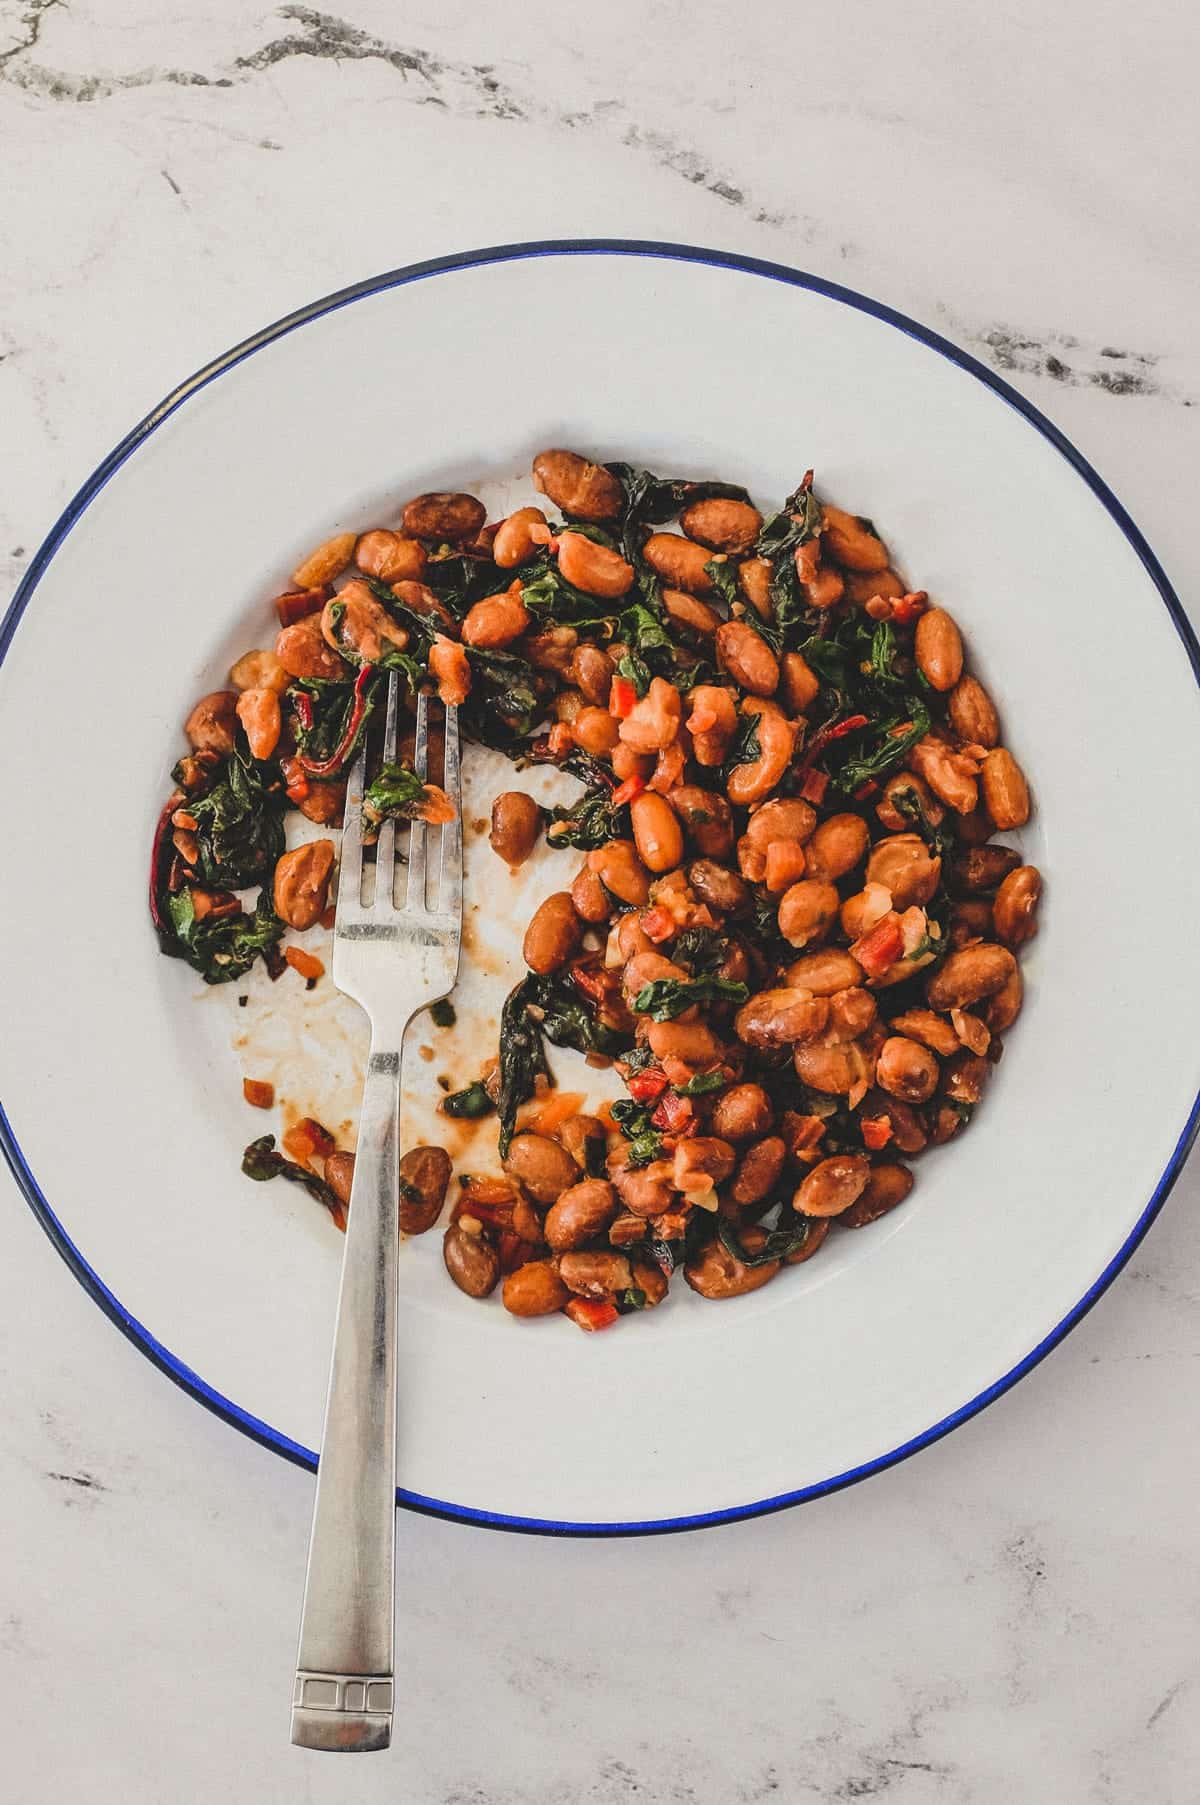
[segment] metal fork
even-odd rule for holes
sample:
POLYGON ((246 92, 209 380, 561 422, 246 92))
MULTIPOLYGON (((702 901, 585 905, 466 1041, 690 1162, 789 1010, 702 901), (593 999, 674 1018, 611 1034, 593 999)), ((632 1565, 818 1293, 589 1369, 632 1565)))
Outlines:
MULTIPOLYGON (((445 788, 455 807, 455 820, 439 830, 415 821, 409 843, 406 901, 397 909, 394 900, 396 823, 385 821, 378 839, 374 898, 364 905, 361 813, 367 754, 363 750, 348 780, 331 972, 336 986, 362 1006, 371 1021, 371 1046, 361 1112, 303 1605, 291 1729, 292 1743, 323 1750, 364 1751, 388 1747, 391 1735, 394 1674, 394 1603, 396 1350, 401 1054, 405 1028, 416 1013, 449 993, 459 964, 462 904, 462 844, 460 758, 457 709, 446 707, 445 788), (426 890, 436 874, 436 898, 430 903, 426 890), (434 852, 432 838, 440 838, 440 870, 434 852)), ((414 768, 423 781, 428 776, 429 699, 418 698, 414 768)), ((383 761, 396 759, 398 677, 389 676, 383 761)))

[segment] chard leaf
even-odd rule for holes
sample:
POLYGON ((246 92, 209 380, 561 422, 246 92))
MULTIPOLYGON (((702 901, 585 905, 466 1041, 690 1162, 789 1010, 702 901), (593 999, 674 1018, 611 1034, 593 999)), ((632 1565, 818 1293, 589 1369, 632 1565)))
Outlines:
POLYGON ((735 566, 726 556, 714 554, 704 567, 722 600, 730 608, 739 598, 739 593, 735 566))
POLYGON ((904 761, 913 745, 925 736, 930 727, 930 715, 922 702, 915 702, 905 714, 876 724, 872 742, 865 747, 859 740, 855 753, 834 775, 834 782, 844 794, 852 796, 866 782, 878 780, 904 761))
POLYGON ((630 1098, 622 1098, 612 1104, 611 1114, 629 1145, 627 1165, 632 1168, 642 1167, 663 1156, 662 1138, 651 1122, 649 1109, 630 1098))
POLYGON ((502 1009, 499 1038, 499 1082, 498 1110, 500 1118, 499 1151, 502 1158, 507 1155, 514 1130, 518 1107, 535 1095, 536 1080, 541 1077, 553 1082, 546 1058, 540 1025, 530 1012, 536 985, 536 975, 530 974, 510 992, 502 1009))
POLYGON ((219 888, 240 889, 265 880, 272 873, 285 845, 282 817, 286 801, 277 780, 268 788, 268 769, 234 750, 220 774, 201 797, 189 799, 188 808, 198 824, 196 836, 199 848, 198 870, 205 884, 219 888))
POLYGON ((755 762, 761 755, 757 715, 740 713, 738 719, 738 726, 721 769, 722 778, 726 780, 736 767, 755 762))
POLYGON ((689 1097, 704 1095, 723 1089, 729 1081, 728 1074, 722 1067, 706 1072, 698 1073, 682 1086, 673 1086, 677 1095, 689 1097))
POLYGON ((275 1138, 273 1134, 267 1134, 249 1144, 244 1152, 241 1169, 246 1176, 261 1183, 279 1176, 300 1185, 329 1211, 338 1222, 344 1222, 345 1212, 344 1205, 329 1185, 314 1172, 275 1150, 275 1138))
POLYGON ((191 892, 186 887, 165 899, 165 911, 173 932, 173 939, 162 944, 167 955, 182 958, 211 985, 231 982, 244 975, 259 956, 273 953, 284 931, 284 925, 275 914, 268 889, 262 889, 253 916, 241 910, 234 914, 197 917, 191 892))
POLYGON ((816 536, 821 530, 821 509, 811 489, 812 475, 810 470, 796 490, 787 498, 782 509, 764 523, 754 547, 754 555, 772 560, 773 568, 770 590, 774 620, 764 635, 777 651, 792 648, 803 632, 811 611, 805 601, 796 574, 794 556, 797 547, 816 536))
POLYGON ((573 806, 554 806, 546 837, 549 844, 556 848, 591 850, 607 844, 611 839, 629 838, 629 817, 626 807, 612 808, 612 789, 605 785, 588 790, 573 806))
POLYGON ((499 1043, 499 1148, 502 1158, 508 1151, 519 1105, 535 1095, 538 1077, 553 1082, 545 1052, 544 1040, 583 1052, 619 1053, 628 1045, 628 1038, 603 1025, 564 972, 537 974, 530 972, 510 993, 502 1010, 499 1043))
POLYGON ((370 825, 376 825, 385 819, 414 819, 425 798, 425 785, 411 768, 401 763, 384 764, 363 795, 363 816, 370 825))
POLYGON ((740 1005, 748 999, 749 991, 744 983, 707 976, 686 981, 669 978, 656 979, 640 988, 631 1006, 636 1013, 649 1015, 652 1020, 662 1022, 674 1019, 695 1004, 726 1000, 740 1005))
POLYGON ((764 522, 753 550, 753 555, 776 560, 792 556, 797 546, 816 536, 822 529, 821 507, 812 490, 812 474, 811 470, 785 501, 782 509, 764 522))
POLYGON ((617 674, 632 684, 639 698, 643 697, 648 691, 651 679, 651 673, 645 661, 634 653, 625 653, 617 663, 617 674))
POLYGON ((811 1232, 809 1222, 797 1215, 794 1224, 782 1225, 768 1232, 765 1242, 757 1252, 751 1253, 745 1249, 733 1223, 723 1216, 717 1216, 717 1227, 720 1240, 732 1257, 748 1268, 761 1267, 796 1251, 806 1243, 811 1232))
POLYGON ((483 1082, 477 1080, 470 1085, 445 1097, 441 1106, 445 1114, 457 1118, 478 1119, 493 1113, 496 1107, 483 1082))

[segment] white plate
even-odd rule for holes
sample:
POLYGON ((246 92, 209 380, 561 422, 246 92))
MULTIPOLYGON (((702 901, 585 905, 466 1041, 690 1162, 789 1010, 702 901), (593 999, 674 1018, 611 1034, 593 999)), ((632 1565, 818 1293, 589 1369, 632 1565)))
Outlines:
MULTIPOLYGON (((267 1124, 239 1100, 240 1064, 288 1052, 298 1097, 329 1058, 329 1091, 353 1097, 356 1024, 313 1040, 226 995, 194 1009, 195 975, 158 957, 143 898, 147 844, 188 705, 268 630, 268 601, 298 554, 331 531, 379 522, 417 489, 512 482, 545 443, 569 444, 671 473, 727 476, 774 503, 814 464, 824 493, 877 519, 904 570, 956 613, 1036 790, 1037 814, 1023 844, 1048 877, 1043 929, 1026 964, 1030 1000, 971 1132, 923 1163, 910 1204, 746 1300, 712 1307, 677 1286, 666 1308, 604 1337, 584 1337, 561 1318, 528 1326, 457 1294, 440 1271, 437 1234, 402 1248, 400 1477, 404 1502, 463 1518, 564 1532, 678 1527, 770 1509, 846 1484, 942 1434, 1011 1384, 1078 1320, 1131 1252, 1175 1177, 1196 1117, 1196 846, 1178 801, 1200 753, 1194 642, 1154 555, 1094 471, 1031 406, 962 352, 878 304, 789 270, 707 252, 649 245, 561 244, 488 251, 384 276, 285 319, 199 374, 141 424, 88 481, 33 562, 0 639, 0 768, 6 772, 8 875, 3 897, 7 1030, 0 1056, 8 1155, 25 1193, 74 1270, 120 1327, 193 1396, 289 1457, 308 1462, 319 1429, 341 1242, 306 1197, 239 1177, 240 1147, 267 1124)), ((485 1010, 511 980, 510 903, 496 867, 476 861, 472 886, 485 1010)), ((547 853, 530 882, 548 889, 561 871, 547 853)))

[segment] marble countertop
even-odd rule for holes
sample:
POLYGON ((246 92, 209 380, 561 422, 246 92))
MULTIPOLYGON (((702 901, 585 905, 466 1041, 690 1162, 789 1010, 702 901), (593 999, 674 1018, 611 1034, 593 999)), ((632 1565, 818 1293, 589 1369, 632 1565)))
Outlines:
MULTIPOLYGON (((1196 1523, 1200 1265, 1192 1219, 1200 1186, 1195 1163, 1125 1274, 1064 1345, 1013 1392, 934 1449, 861 1487, 768 1520, 680 1537, 588 1544, 510 1537, 405 1516, 399 1526, 400 1729, 392 1755, 347 1768, 287 1746, 287 1701, 312 1482, 199 1411, 122 1340, 69 1278, 6 1175, 0 1289, 0 1687, 7 1707, 3 1797, 14 1805, 403 1799, 417 1805, 888 1800, 888 1805, 1113 1805, 1194 1801, 1200 1741, 1200 1583, 1196 1523)), ((953 7, 930 0, 824 9, 613 0, 601 12, 538 0, 490 9, 462 0, 345 0, 338 13, 224 0, 0 0, 0 451, 0 590, 6 595, 67 496, 127 427, 188 371, 298 303, 392 265, 485 243, 554 235, 642 236, 706 243, 794 263, 891 301, 1000 368, 1056 420, 1118 490, 1186 599, 1200 573, 1193 493, 1200 435, 1193 71, 1200 48, 1196 16, 1164 0, 1142 6, 953 7)))

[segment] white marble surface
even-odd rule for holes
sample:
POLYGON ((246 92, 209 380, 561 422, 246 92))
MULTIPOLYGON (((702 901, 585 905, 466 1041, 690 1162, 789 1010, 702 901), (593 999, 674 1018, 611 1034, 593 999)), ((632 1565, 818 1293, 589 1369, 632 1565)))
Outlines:
MULTIPOLYGON (((1200 1796, 1200 1578, 1196 1523, 1200 1264, 1191 1217, 1200 1189, 1194 1167, 1120 1282, 1055 1355, 985 1415, 901 1469, 796 1513, 695 1536, 589 1545, 507 1537, 407 1517, 400 1522, 401 1729, 392 1755, 349 1766, 289 1749, 286 1705, 312 1482, 207 1417, 122 1341, 69 1278, 6 1177, 0 1284, 0 1683, 4 1801, 17 1805, 405 1799, 413 1805, 558 1805, 558 1801, 846 1801, 1181 1805, 1200 1796)), ((921 1, 822 8, 612 0, 606 8, 344 0, 337 14, 218 0, 162 6, 139 0, 0 0, 0 580, 9 589, 67 495, 124 429, 184 373, 297 303, 387 266, 477 244, 554 234, 669 237, 776 256, 887 298, 1009 371, 1117 486, 1186 598, 1200 573, 1193 526, 1199 394, 1194 76, 1200 28, 1175 2, 982 8, 921 1)))

